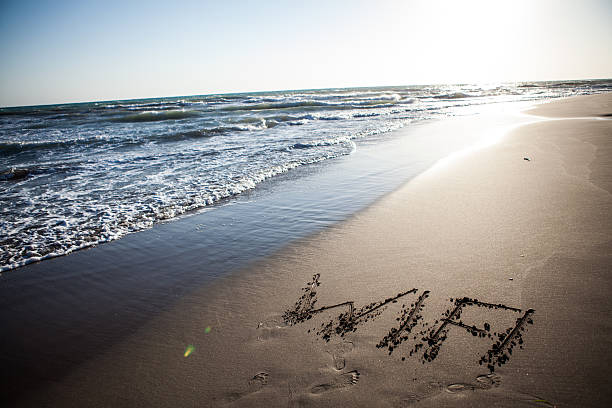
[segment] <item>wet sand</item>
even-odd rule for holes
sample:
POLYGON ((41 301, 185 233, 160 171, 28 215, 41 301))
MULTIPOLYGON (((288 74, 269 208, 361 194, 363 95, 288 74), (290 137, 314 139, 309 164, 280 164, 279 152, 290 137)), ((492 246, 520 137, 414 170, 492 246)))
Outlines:
POLYGON ((608 118, 612 94, 570 98, 540 106, 529 113, 551 117, 513 130, 500 143, 442 162, 346 221, 295 243, 256 264, 186 295, 182 300, 131 335, 75 367, 70 373, 16 402, 14 406, 282 406, 435 407, 608 406, 612 399, 609 384, 612 340, 611 301, 612 123, 608 118))

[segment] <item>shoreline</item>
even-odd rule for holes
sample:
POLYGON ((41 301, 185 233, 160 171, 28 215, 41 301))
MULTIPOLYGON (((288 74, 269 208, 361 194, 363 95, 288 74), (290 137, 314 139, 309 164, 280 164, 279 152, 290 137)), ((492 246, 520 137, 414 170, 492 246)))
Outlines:
MULTIPOLYGON (((390 406, 484 406, 537 406, 537 399, 560 405, 584 403, 603 407, 611 398, 605 386, 606 360, 588 352, 594 347, 604 351, 609 339, 596 337, 589 325, 608 331, 609 324, 595 319, 580 323, 570 309, 582 301, 580 310, 596 316, 610 309, 605 295, 611 279, 603 274, 610 261, 609 246, 610 218, 609 164, 598 151, 608 148, 600 134, 609 135, 610 122, 579 120, 556 125, 553 119, 522 126, 498 142, 426 171, 345 221, 303 238, 240 272, 216 280, 207 288, 188 293, 183 299, 119 343, 78 366, 65 377, 15 406, 34 406, 48 400, 64 406, 87 401, 90 406, 199 406, 333 406, 340 404, 369 407, 373 401, 390 406), (413 335, 439 323, 441 314, 456 304, 448 299, 465 297, 508 307, 491 316, 474 303, 465 313, 466 321, 487 322, 496 332, 504 330, 534 308, 533 325, 524 333, 525 350, 517 350, 507 363, 490 373, 477 362, 492 339, 463 333, 456 326, 435 360, 422 362, 408 353, 418 341, 408 341, 390 354, 376 346, 400 318, 409 320, 420 314, 413 335), (343 336, 333 335, 329 343, 314 334, 333 314, 322 311, 307 322, 288 326, 281 317, 300 298, 302 287, 318 272, 321 284, 317 294, 319 307, 353 300, 356 308, 417 288, 386 307, 384 313, 343 336), (566 356, 586 355, 583 364, 596 378, 565 376, 560 389, 555 388, 558 374, 569 367, 549 353, 551 345, 562 350, 566 356), (403 314, 401 306, 403 301, 423 306, 413 314, 403 314), (577 350, 570 350, 561 334, 569 327, 577 350), (571 277, 570 265, 584 273, 581 279, 571 277), (569 300, 568 310, 557 310, 559 300, 569 300), (590 399, 577 401, 576 387, 590 399), (581 137, 567 144, 572 131, 581 137), (183 357, 189 344, 195 347, 190 355, 183 357), (553 139, 534 141, 543 134, 553 139), (578 285, 587 278, 588 288, 578 285), (566 133, 565 138, 550 135, 566 133)), ((610 94, 576 98, 610 100, 610 94)), ((550 104, 580 104, 571 98, 550 104)))

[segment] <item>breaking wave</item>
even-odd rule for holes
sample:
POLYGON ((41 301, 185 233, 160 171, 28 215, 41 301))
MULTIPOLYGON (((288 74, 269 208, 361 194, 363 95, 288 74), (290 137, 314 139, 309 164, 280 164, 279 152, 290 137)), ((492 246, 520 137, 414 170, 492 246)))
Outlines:
POLYGON ((142 122, 150 122, 174 120, 178 120, 192 118, 200 116, 199 111, 189 110, 163 110, 161 111, 146 111, 135 114, 131 114, 118 117, 111 119, 112 121, 119 122, 135 123, 142 122))

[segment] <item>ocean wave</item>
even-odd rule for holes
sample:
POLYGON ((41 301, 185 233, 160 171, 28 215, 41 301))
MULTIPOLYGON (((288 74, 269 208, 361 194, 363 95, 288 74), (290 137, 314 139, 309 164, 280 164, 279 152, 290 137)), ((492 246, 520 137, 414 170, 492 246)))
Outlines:
POLYGON ((397 93, 394 93, 390 94, 384 94, 374 97, 369 97, 365 98, 366 100, 375 101, 394 101, 398 102, 402 100, 402 96, 397 93))
POLYGON ((292 145, 289 149, 307 149, 325 146, 333 146, 341 144, 352 143, 351 138, 347 136, 343 137, 340 137, 332 139, 313 141, 305 143, 299 142, 292 145))
POLYGON ((7 155, 24 152, 25 151, 39 150, 52 149, 65 147, 79 143, 73 140, 67 141, 61 141, 56 141, 27 142, 8 142, 0 143, 0 156, 7 155))
POLYGON ((354 115, 353 116, 353 117, 358 118, 362 118, 379 116, 382 114, 375 112, 369 112, 367 113, 358 113, 354 115))
POLYGON ((436 95, 431 98, 438 99, 459 99, 476 97, 476 95, 469 94, 461 92, 456 92, 452 93, 449 93, 440 95, 436 95))
POLYGON ((72 149, 83 147, 94 147, 106 145, 127 146, 133 146, 143 144, 143 140, 128 138, 112 137, 108 138, 100 137, 94 137, 92 138, 86 138, 59 140, 36 141, 36 142, 29 141, 17 142, 0 142, 0 157, 4 156, 8 156, 21 153, 47 150, 72 149))
POLYGON ((253 120, 234 121, 237 123, 229 126, 221 126, 191 130, 162 134, 153 134, 147 137, 147 140, 161 142, 169 142, 193 139, 209 138, 215 136, 224 135, 236 132, 242 132, 255 131, 267 129, 277 126, 279 122, 270 118, 253 118, 253 120))
POLYGON ((152 141, 163 142, 169 142, 193 139, 209 138, 214 136, 227 134, 233 132, 242 132, 252 130, 254 129, 252 127, 242 126, 218 126, 220 127, 209 128, 164 134, 152 135, 148 139, 152 141))
POLYGON ((291 146, 292 149, 304 149, 311 148, 316 146, 316 144, 308 143, 296 143, 291 146))
POLYGON ((563 81, 547 83, 545 87, 556 88, 579 87, 584 86, 588 86, 590 81, 582 80, 579 80, 575 81, 563 81))
POLYGON ((0 116, 19 116, 23 115, 32 116, 41 116, 58 115, 65 114, 69 111, 81 111, 79 112, 84 113, 91 111, 87 108, 85 112, 81 109, 68 106, 70 105, 58 105, 60 106, 50 105, 52 106, 32 107, 22 107, 4 108, 0 108, 0 116))
POLYGON ((21 181, 36 176, 48 174, 68 173, 80 171, 83 168, 76 162, 67 162, 63 163, 55 163, 52 165, 45 165, 25 167, 13 167, 9 169, 0 171, 0 181, 21 181))
POLYGON ((382 108, 383 107, 390 107, 396 105, 400 101, 393 99, 378 99, 372 98, 372 99, 352 101, 341 106, 351 109, 357 109, 365 107, 369 108, 372 107, 382 108))
POLYGON ((226 119, 227 123, 234 125, 247 125, 237 129, 242 130, 258 130, 269 129, 279 125, 287 125, 291 126, 296 125, 303 125, 309 121, 318 120, 330 120, 347 119, 344 117, 306 114, 304 115, 298 115, 278 114, 280 115, 256 116, 252 116, 232 118, 226 119))
POLYGON ((180 120, 200 116, 200 112, 193 110, 167 110, 165 111, 145 111, 135 114, 131 114, 113 118, 112 121, 117 122, 135 123, 144 122, 164 121, 169 120, 180 120))
MULTIPOLYGON (((314 101, 289 102, 285 103, 265 103, 250 105, 236 105, 224 106, 217 109, 220 111, 235 112, 240 111, 251 112, 275 110, 286 110, 291 111, 308 110, 312 111, 333 110, 347 110, 364 109, 394 107, 400 101, 385 99, 370 99, 368 100, 354 100, 334 103, 330 102, 314 101)), ((406 103, 413 103, 409 101, 406 103)))
POLYGON ((335 106, 334 104, 325 102, 315 101, 301 101, 297 102, 271 103, 258 103, 250 105, 232 105, 221 107, 217 110, 224 111, 252 111, 275 110, 305 108, 314 108, 335 106))
POLYGON ((27 178, 30 173, 30 170, 26 168, 13 168, 4 171, 0 171, 0 181, 16 181, 21 180, 27 178))
POLYGON ((245 117, 243 116, 241 117, 233 118, 229 118, 228 117, 227 122, 233 124, 260 124, 263 118, 262 117, 254 116, 249 116, 245 117))
POLYGON ((41 122, 43 123, 38 123, 25 126, 24 125, 24 129, 32 130, 36 130, 49 128, 54 126, 54 124, 53 123, 45 122, 41 122))

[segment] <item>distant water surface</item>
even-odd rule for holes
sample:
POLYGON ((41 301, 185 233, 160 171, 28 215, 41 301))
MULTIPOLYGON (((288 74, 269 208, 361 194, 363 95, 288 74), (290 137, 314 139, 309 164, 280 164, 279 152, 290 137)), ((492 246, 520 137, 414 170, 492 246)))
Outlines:
POLYGON ((612 80, 516 83, 491 86, 455 85, 336 89, 212 95, 10 108, 0 108, 0 271, 6 271, 29 263, 121 237, 128 233, 150 228, 154 223, 204 209, 214 203, 254 188, 263 181, 297 167, 351 154, 360 140, 375 143, 384 139, 389 132, 419 121, 476 112, 479 106, 505 102, 526 101, 612 91, 612 80))

